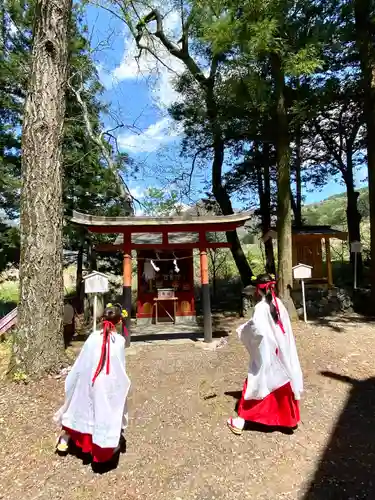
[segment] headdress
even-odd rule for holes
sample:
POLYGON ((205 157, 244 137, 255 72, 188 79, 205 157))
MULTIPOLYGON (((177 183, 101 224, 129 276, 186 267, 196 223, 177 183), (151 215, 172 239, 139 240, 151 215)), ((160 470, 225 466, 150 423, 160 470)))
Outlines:
POLYGON ((277 323, 284 334, 285 334, 285 329, 281 320, 275 289, 277 282, 274 274, 269 275, 270 279, 269 281, 264 280, 260 281, 257 277, 253 275, 250 279, 255 282, 256 288, 256 294, 260 295, 260 289, 266 293, 271 292, 272 296, 272 301, 276 309, 278 319, 277 323))

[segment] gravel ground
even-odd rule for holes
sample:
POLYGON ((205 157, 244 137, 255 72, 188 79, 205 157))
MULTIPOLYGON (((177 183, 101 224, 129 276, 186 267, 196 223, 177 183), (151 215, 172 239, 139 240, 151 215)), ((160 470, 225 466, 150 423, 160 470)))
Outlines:
MULTIPOLYGON (((16 385, 0 382, 0 500, 148 500, 182 500, 241 499, 268 500, 287 499, 316 500, 375 499, 375 404, 375 326, 352 317, 315 325, 299 323, 295 330, 305 381, 305 392, 301 407, 302 423, 294 435, 248 431, 239 437, 231 434, 225 424, 227 417, 231 415, 245 376, 248 361, 246 353, 233 333, 221 350, 206 350, 200 342, 164 342, 153 344, 133 344, 127 355, 128 371, 133 383, 129 400, 130 423, 127 433, 127 452, 121 456, 117 469, 99 475, 75 456, 60 458, 53 453, 57 432, 51 416, 63 401, 63 381, 51 378, 27 385, 16 385)), ((239 320, 229 320, 233 329, 239 320)))

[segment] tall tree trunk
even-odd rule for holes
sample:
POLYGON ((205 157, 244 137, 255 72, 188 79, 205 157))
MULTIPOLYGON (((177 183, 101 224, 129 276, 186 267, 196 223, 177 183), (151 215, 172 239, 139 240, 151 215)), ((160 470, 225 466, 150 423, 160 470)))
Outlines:
POLYGON ((84 294, 83 271, 83 264, 84 250, 84 246, 83 241, 79 247, 77 258, 76 286, 77 306, 77 310, 78 314, 82 314, 84 307, 84 294))
POLYGON ((87 243, 87 253, 88 269, 90 273, 96 271, 97 271, 97 255, 92 243, 91 238, 88 238, 87 243))
MULTIPOLYGON (((257 164, 257 177, 259 201, 260 205, 261 227, 263 235, 264 234, 271 229, 271 197, 270 174, 270 149, 269 144, 263 144, 262 153, 262 162, 263 170, 259 164, 257 164)), ((265 247, 266 265, 265 263, 266 273, 275 274, 276 270, 272 238, 270 238, 264 243, 265 247)))
POLYGON ((44 372, 58 369, 64 357, 63 324, 63 277, 62 254, 62 225, 63 217, 61 148, 65 109, 65 90, 67 74, 68 50, 67 32, 72 6, 72 0, 36 0, 31 72, 24 113, 22 140, 22 180, 20 225, 21 239, 20 280, 20 303, 18 313, 18 326, 15 336, 10 372, 38 376, 44 372))
POLYGON ((287 111, 285 100, 285 80, 279 55, 273 53, 272 58, 272 69, 275 87, 276 107, 276 117, 277 121, 275 134, 278 174, 278 208, 277 212, 278 264, 278 288, 280 296, 284 302, 292 318, 296 317, 296 310, 290 292, 292 285, 292 231, 290 175, 290 146, 287 111))
POLYGON ((369 201, 370 209, 370 226, 371 248, 371 288, 372 300, 375 301, 375 139, 375 48, 373 42, 375 31, 375 22, 373 14, 373 2, 370 0, 355 0, 354 5, 357 51, 358 49, 361 70, 364 95, 364 113, 367 131, 366 141, 367 143, 368 168, 369 201))
POLYGON ((301 128, 299 124, 297 125, 296 144, 296 161, 295 166, 296 198, 295 221, 296 227, 301 227, 303 223, 302 218, 302 187, 301 170, 302 166, 301 149, 301 128))
MULTIPOLYGON (((225 146, 220 125, 218 119, 217 107, 214 96, 214 82, 209 80, 205 86, 207 113, 210 123, 212 132, 214 156, 212 166, 212 184, 213 194, 224 216, 225 215, 231 215, 234 213, 230 197, 225 187, 222 183, 222 170, 224 159, 224 152, 225 146)), ((243 286, 247 286, 251 283, 252 271, 247 259, 244 253, 236 231, 230 231, 226 233, 227 242, 230 243, 232 255, 242 280, 243 286)))
MULTIPOLYGON (((347 206, 346 211, 348 231, 349 241, 350 243, 361 240, 360 228, 361 216, 358 210, 358 204, 359 192, 355 192, 351 153, 347 153, 347 166, 344 177, 347 193, 347 206)), ((362 257, 360 253, 357 257, 357 275, 360 280, 362 276, 362 257)), ((350 259, 353 266, 354 266, 354 257, 351 252, 350 259)))
POLYGON ((298 218, 298 215, 297 204, 295 199, 293 195, 291 187, 290 188, 290 199, 291 209, 294 216, 294 217, 295 222, 298 218))

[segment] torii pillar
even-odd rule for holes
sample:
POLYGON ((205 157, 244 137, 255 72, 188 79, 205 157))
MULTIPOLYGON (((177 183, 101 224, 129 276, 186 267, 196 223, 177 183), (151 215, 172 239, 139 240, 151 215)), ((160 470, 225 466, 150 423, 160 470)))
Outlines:
POLYGON ((128 315, 124 322, 128 332, 128 336, 126 338, 126 346, 129 347, 131 340, 130 334, 131 335, 130 329, 131 323, 132 295, 132 271, 131 248, 131 235, 125 232, 123 235, 124 240, 123 257, 123 290, 122 303, 124 308, 127 311, 128 315))
POLYGON ((212 342, 212 319, 210 297, 209 276, 208 261, 206 241, 206 233, 199 233, 200 257, 201 284, 202 292, 202 306, 204 325, 204 341, 208 343, 212 342))

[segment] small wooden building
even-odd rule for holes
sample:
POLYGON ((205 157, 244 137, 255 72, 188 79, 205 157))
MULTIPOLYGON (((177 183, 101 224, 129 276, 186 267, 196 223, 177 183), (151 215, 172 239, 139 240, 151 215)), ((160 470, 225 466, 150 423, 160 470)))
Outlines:
MULTIPOLYGON (((213 215, 197 216, 189 214, 169 217, 147 217, 143 216, 115 217, 95 216, 73 212, 72 222, 92 232, 111 234, 117 237, 113 243, 97 245, 96 250, 106 252, 123 252, 123 307, 129 311, 131 307, 132 263, 132 250, 137 252, 138 276, 137 321, 145 323, 171 318, 176 322, 195 320, 193 265, 193 250, 198 248, 200 256, 200 267, 205 341, 210 342, 212 338, 212 327, 207 252, 207 248, 229 248, 230 243, 221 241, 211 241, 208 233, 223 233, 241 228, 252 215, 247 212, 227 216, 213 215)), ((130 314, 127 320, 128 331, 130 326, 130 314)))
MULTIPOLYGON (((337 239, 346 241, 348 237, 347 233, 333 229, 329 226, 305 226, 301 227, 292 227, 292 264, 294 266, 300 263, 312 266, 312 278, 306 281, 311 284, 326 284, 331 288, 333 285, 332 264, 331 255, 331 248, 330 239, 337 239)), ((262 236, 263 243, 270 238, 277 239, 277 234, 276 230, 272 228, 262 236)))
MULTIPOLYGON (((177 324, 195 322, 196 318, 194 287, 194 275, 193 248, 181 249, 181 246, 197 243, 197 234, 190 233, 170 233, 169 238, 170 248, 161 248, 162 238, 160 234, 150 233, 133 234, 132 239, 133 244, 148 248, 137 250, 137 267, 138 289, 137 294, 136 317, 138 325, 148 325, 155 322, 172 321, 177 324), (157 306, 157 316, 156 312, 156 302, 161 289, 166 294, 169 290, 173 296, 168 300, 160 300, 157 306), (180 247, 174 249, 173 245, 180 247)), ((119 235, 115 242, 115 246, 123 244, 123 236, 119 235)))

